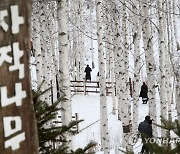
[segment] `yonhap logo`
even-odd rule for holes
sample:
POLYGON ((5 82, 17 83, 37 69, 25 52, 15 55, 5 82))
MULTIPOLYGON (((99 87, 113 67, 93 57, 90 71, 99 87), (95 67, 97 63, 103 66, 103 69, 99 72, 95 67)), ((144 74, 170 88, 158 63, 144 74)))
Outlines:
POLYGON ((162 137, 159 137, 155 138, 145 138, 145 143, 149 143, 152 144, 156 143, 157 144, 179 144, 180 142, 180 138, 168 138, 162 137))
MULTIPOLYGON (((180 138, 172 138, 158 137, 154 138, 154 137, 152 138, 144 138, 144 142, 146 143, 155 144, 153 143, 160 144, 179 144, 180 142, 180 138)), ((138 141, 138 139, 141 139, 141 136, 139 132, 135 133, 134 133, 129 136, 128 144, 129 143, 131 145, 135 145, 138 141)))

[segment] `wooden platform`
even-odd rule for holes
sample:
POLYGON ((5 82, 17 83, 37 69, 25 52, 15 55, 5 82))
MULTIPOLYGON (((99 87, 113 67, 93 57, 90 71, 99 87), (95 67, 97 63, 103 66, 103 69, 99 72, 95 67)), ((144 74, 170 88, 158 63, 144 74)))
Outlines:
MULTIPOLYGON (((71 81, 71 92, 76 93, 84 93, 85 96, 88 93, 100 93, 100 88, 98 86, 98 82, 96 81, 71 81)), ((106 95, 108 95, 112 93, 112 91, 111 82, 106 82, 106 95)))
MULTIPOLYGON (((98 82, 96 81, 71 81, 71 92, 74 93, 84 93, 85 96, 88 93, 100 93, 100 90, 98 86, 98 82)), ((111 82, 106 82, 106 95, 110 95, 112 93, 112 89, 111 85, 112 86, 111 82)), ((134 80, 133 82, 131 78, 129 78, 129 87, 130 95, 132 98, 132 94, 134 89, 134 80)), ((115 88, 115 96, 116 94, 116 86, 115 88)))

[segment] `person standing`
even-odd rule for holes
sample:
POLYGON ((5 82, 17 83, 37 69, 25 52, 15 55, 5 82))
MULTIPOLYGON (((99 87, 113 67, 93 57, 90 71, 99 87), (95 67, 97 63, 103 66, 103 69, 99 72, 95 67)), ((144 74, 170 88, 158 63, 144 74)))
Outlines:
POLYGON ((148 87, 144 81, 143 84, 141 87, 141 89, 139 97, 142 97, 143 104, 147 104, 148 98, 148 87))
POLYGON ((149 148, 147 143, 146 143, 148 140, 148 138, 152 138, 153 134, 152 136, 152 120, 151 120, 149 115, 147 116, 146 116, 144 121, 140 123, 138 127, 138 131, 140 132, 143 144, 141 151, 141 154, 145 154, 143 153, 148 154, 149 152, 149 148))
POLYGON ((90 65, 87 65, 84 72, 86 73, 85 77, 86 81, 89 80, 91 81, 91 73, 92 69, 88 66, 90 65))
POLYGON ((99 72, 98 72, 96 77, 97 83, 98 89, 99 87, 99 72))

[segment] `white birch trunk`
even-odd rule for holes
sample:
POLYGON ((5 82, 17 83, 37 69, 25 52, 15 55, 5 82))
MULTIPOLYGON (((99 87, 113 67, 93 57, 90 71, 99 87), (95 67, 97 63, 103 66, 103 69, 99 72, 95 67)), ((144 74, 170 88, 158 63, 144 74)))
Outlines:
MULTIPOLYGON (((165 63, 166 83, 165 85, 167 94, 167 101, 168 115, 168 120, 172 120, 172 105, 171 107, 173 95, 172 82, 172 73, 173 75, 172 67, 170 61, 170 55, 167 53, 174 52, 175 49, 176 51, 176 44, 173 34, 175 29, 173 23, 173 14, 166 14, 166 17, 164 14, 164 22, 168 23, 166 25, 165 23, 166 31, 163 33, 168 34, 164 36, 169 40, 165 39, 166 49, 166 59, 165 63)), ((168 9, 171 10, 172 10, 173 4, 173 2, 169 1, 170 2, 166 3, 166 8, 164 6, 164 10, 168 9)))
MULTIPOLYGON (((177 15, 174 14, 177 13, 176 7, 178 6, 175 5, 175 1, 174 0, 172 1, 173 5, 172 3, 173 7, 173 22, 174 34, 176 45, 176 49, 179 45, 180 48, 180 43, 178 42, 178 38, 177 33, 178 35, 177 30, 177 15)), ((176 3, 177 3, 177 2, 176 1, 176 3)))
MULTIPOLYGON (((156 103, 155 96, 155 70, 156 68, 154 58, 154 52, 152 47, 153 47, 152 43, 152 39, 150 27, 149 14, 149 5, 148 0, 145 0, 143 4, 141 4, 142 6, 142 16, 143 14, 142 21, 142 28, 143 34, 144 48, 145 52, 146 66, 147 78, 148 84, 149 106, 149 114, 153 120, 154 123, 157 123, 156 103)), ((153 134, 156 134, 157 136, 157 126, 153 125, 153 134)))
MULTIPOLYGON (((49 77, 48 62, 49 60, 47 54, 48 50, 47 35, 48 37, 47 30, 47 22, 45 14, 47 14, 47 3, 45 2, 41 2, 40 5, 40 9, 41 15, 40 13, 41 18, 40 16, 41 32, 40 30, 41 36, 41 52, 42 56, 41 54, 42 60, 42 68, 41 68, 43 71, 43 81, 44 81, 41 87, 42 92, 43 91, 48 89, 49 87, 50 89, 50 84, 49 80, 50 81, 49 77)), ((49 102, 50 91, 48 91, 42 96, 43 97, 41 98, 47 102, 49 102)))
MULTIPOLYGON (((43 73, 45 73, 45 83, 46 83, 48 88, 50 88, 50 90, 46 92, 47 94, 46 99, 49 103, 53 103, 53 100, 56 98, 53 98, 53 88, 52 88, 53 86, 51 82, 52 82, 54 72, 55 72, 53 64, 52 50, 54 50, 54 47, 53 47, 51 42, 53 41, 52 38, 51 32, 50 31, 52 30, 49 30, 50 23, 49 22, 51 14, 49 14, 50 10, 50 4, 46 3, 45 2, 46 6, 44 7, 45 23, 45 43, 44 45, 46 49, 45 52, 45 66, 47 71, 43 73)), ((51 22, 52 24, 52 21, 51 22)))
POLYGON ((93 1, 95 0, 90 0, 90 4, 89 2, 90 6, 90 38, 91 36, 90 43, 90 47, 92 62, 92 69, 96 68, 95 67, 94 58, 94 51, 93 38, 92 40, 93 36, 93 21, 92 23, 93 19, 92 17, 93 9, 93 3, 94 5, 93 1))
POLYGON ((174 81, 172 81, 172 69, 169 56, 168 54, 166 59, 167 71, 167 86, 168 86, 166 90, 167 90, 167 97, 168 111, 168 120, 172 121, 172 105, 170 104, 173 104, 173 91, 174 91, 172 86, 174 81))
MULTIPOLYGON (((180 120, 180 102, 179 104, 180 100, 180 74, 178 73, 177 72, 176 81, 176 98, 177 112, 177 118, 179 122, 180 120)), ((180 66, 179 67, 180 69, 180 66)))
MULTIPOLYGON (((63 109, 61 113, 62 123, 62 125, 68 125, 71 120, 72 111, 71 110, 71 100, 70 83, 69 72, 68 53, 68 40, 67 27, 68 22, 67 18, 68 16, 67 7, 68 1, 66 0, 62 0, 59 2, 58 0, 58 21, 59 27, 58 31, 59 37, 59 48, 60 64, 59 69, 60 67, 60 87, 61 95, 65 95, 66 99, 66 100, 62 102, 62 107, 63 109)), ((69 144, 70 150, 72 147, 70 146, 72 146, 70 142, 71 142, 72 138, 70 134, 66 134, 67 140, 68 142, 69 140, 69 144)))
MULTIPOLYGON (((110 73, 111 77, 111 82, 112 92, 111 94, 113 106, 112 107, 112 112, 115 116, 117 110, 116 97, 116 92, 115 94, 116 90, 115 77, 115 61, 114 50, 116 49, 114 44, 114 48, 113 46, 111 53, 110 51, 110 71, 111 75, 110 73)), ((111 34, 112 34, 114 33, 111 29, 111 34)), ((112 41, 113 41, 112 37, 111 40, 112 41)))
MULTIPOLYGON (((79 33, 79 43, 78 41, 79 51, 78 49, 79 53, 79 58, 81 59, 78 59, 79 63, 79 80, 80 80, 82 81, 84 77, 84 39, 83 34, 80 30, 79 33)), ((79 8, 79 12, 78 17, 79 15, 79 29, 82 29, 83 25, 83 0, 78 0, 79 8)))
POLYGON ((124 6, 123 7, 123 14, 122 24, 120 24, 120 16, 118 13, 118 11, 120 7, 117 4, 116 7, 114 10, 115 26, 116 24, 115 30, 116 28, 116 35, 115 33, 116 39, 115 59, 115 63, 116 83, 116 92, 118 100, 118 119, 122 121, 123 131, 123 139, 122 137, 123 147, 126 148, 128 150, 132 150, 131 147, 131 145, 129 145, 129 136, 131 132, 131 123, 130 118, 131 120, 130 113, 130 107, 129 94, 130 94, 128 89, 127 88, 128 78, 126 73, 127 69, 126 64, 128 64, 127 59, 127 46, 122 46, 125 45, 127 43, 126 36, 126 28, 125 17, 124 15, 126 15, 125 10, 126 12, 124 0, 123 2, 124 6), (123 26, 121 36, 120 33, 120 29, 121 25, 123 26), (122 37, 122 41, 121 39, 122 37))
POLYGON ((74 80, 79 80, 79 78, 77 76, 77 70, 78 72, 77 67, 78 67, 77 63, 78 47, 78 32, 77 27, 74 26, 75 25, 77 25, 78 18, 77 15, 77 1, 75 0, 71 3, 74 3, 72 4, 73 6, 73 10, 72 19, 74 19, 73 21, 73 25, 74 23, 72 30, 73 30, 73 37, 72 35, 73 39, 73 43, 72 52, 71 54, 75 56, 71 56, 72 65, 71 66, 72 71, 73 69, 72 76, 74 80))
MULTIPOLYGON (((111 48, 110 43, 111 42, 110 29, 111 28, 110 25, 110 20, 107 19, 110 19, 110 15, 109 12, 108 12, 105 10, 106 8, 102 10, 106 13, 106 16, 104 18, 105 25, 106 25, 104 29, 105 29, 105 35, 106 33, 105 42, 105 50, 106 54, 105 58, 106 64, 106 77, 107 81, 110 81, 110 52, 111 48)), ((109 11, 109 3, 108 5, 107 1, 104 2, 107 8, 109 11)))
MULTIPOLYGON (((121 57, 122 50, 121 45, 122 47, 122 41, 120 35, 120 18, 118 12, 118 8, 119 8, 116 4, 116 7, 114 9, 115 27, 116 25, 115 30, 115 34, 114 34, 116 38, 114 40, 116 41, 115 52, 114 50, 115 54, 114 53, 115 61, 115 72, 116 88, 116 94, 118 101, 117 99, 118 107, 118 120, 122 121, 121 116, 122 118, 121 103, 122 103, 121 100, 121 93, 120 91, 122 86, 121 83, 121 77, 122 73, 119 71, 121 71, 120 69, 122 65, 121 64, 121 60, 120 55, 121 57)), ((122 137, 122 141, 123 143, 123 139, 122 137)))
MULTIPOLYGON (((57 91, 56 78, 59 74, 58 70, 59 70, 58 64, 57 55, 56 53, 58 52, 55 47, 55 44, 56 38, 54 34, 56 34, 55 31, 56 33, 55 24, 56 20, 53 16, 52 18, 52 14, 51 15, 49 20, 47 14, 46 17, 48 20, 48 29, 50 45, 50 50, 51 48, 49 55, 50 55, 49 59, 50 57, 50 64, 49 66, 51 70, 51 79, 52 83, 51 83, 52 85, 51 90, 51 94, 52 101, 53 103, 56 99, 57 101, 57 91)), ((55 2, 51 2, 50 6, 50 10, 55 8, 55 2)), ((53 13, 55 13, 55 11, 57 11, 56 9, 53 13)), ((58 80, 59 82, 59 79, 58 80)))
POLYGON ((32 27, 33 25, 32 34, 33 32, 32 38, 33 48, 35 56, 36 64, 36 71, 37 83, 37 87, 39 87, 41 83, 42 85, 43 80, 43 76, 42 63, 42 59, 41 55, 42 57, 41 48, 41 44, 40 27, 40 21, 39 17, 40 13, 39 5, 38 1, 36 4, 34 1, 33 5, 32 10, 33 8, 33 16, 32 27))
MULTIPOLYGON (((173 5, 172 3, 173 7, 173 21, 174 33, 174 37, 176 44, 175 43, 176 49, 174 50, 178 53, 178 52, 180 53, 180 44, 178 39, 177 22, 179 20, 176 20, 180 18, 180 16, 179 15, 175 15, 175 13, 179 13, 180 13, 180 1, 178 0, 172 1, 173 5), (179 12, 178 12, 177 8, 179 8, 179 12)), ((180 64, 177 62, 178 63, 174 63, 174 71, 176 83, 175 92, 175 100, 177 107, 177 118, 179 122, 180 120, 180 102, 179 104, 180 100, 180 74, 179 72, 180 68, 180 64)), ((177 57, 180 57, 180 54, 178 54, 177 55, 177 57)), ((172 61, 171 64, 173 64, 172 61)))
POLYGON ((104 154, 106 154, 110 153, 109 140, 108 125, 107 108, 106 88, 105 71, 104 55, 103 40, 103 28, 102 15, 102 1, 100 0, 96 0, 96 11, 97 29, 98 47, 98 51, 99 69, 99 79, 100 89, 100 122, 101 140, 101 147, 104 152, 104 154))
POLYGON ((129 100, 130 95, 129 86, 128 81, 129 83, 128 66, 129 62, 128 61, 128 45, 127 36, 128 34, 127 29, 128 31, 127 24, 127 17, 128 19, 127 13, 127 9, 126 11, 127 4, 125 0, 123 0, 122 13, 123 13, 122 20, 122 35, 121 35, 123 38, 122 43, 122 49, 120 59, 121 63, 121 67, 119 68, 121 72, 121 83, 122 87, 120 87, 120 100, 119 102, 121 107, 122 117, 121 116, 124 133, 124 145, 127 149, 128 150, 132 150, 132 145, 130 145, 129 140, 129 138, 131 134, 131 111, 130 98, 129 100), (125 131, 125 127, 129 129, 126 133, 125 131))
MULTIPOLYGON (((140 64, 141 66, 140 57, 140 42, 141 34, 140 36, 141 29, 141 25, 139 23, 139 17, 135 14, 134 13, 132 18, 133 22, 133 35, 134 53, 134 80, 133 78, 134 83, 133 88, 134 86, 133 93, 133 120, 132 131, 134 134, 137 130, 138 126, 138 120, 139 114, 138 110, 139 106, 139 100, 140 82, 140 64)), ((137 4, 138 3, 137 0, 134 0, 132 8, 133 12, 138 12, 136 11, 140 9, 139 8, 137 4)))
MULTIPOLYGON (((166 31, 165 27, 163 11, 160 11, 164 9, 162 2, 162 0, 159 0, 158 2, 159 14, 158 12, 159 16, 159 43, 160 41, 159 48, 159 56, 160 54, 159 58, 160 70, 160 96, 161 110, 161 114, 163 118, 167 119, 167 100, 166 102, 167 97, 165 96, 167 96, 166 89, 166 75, 165 71, 166 67, 165 69, 166 53, 167 53, 165 45, 165 37, 164 32, 166 31)), ((165 131, 162 129, 161 133, 163 133, 160 135, 164 136, 165 135, 165 131)))
MULTIPOLYGON (((81 54, 80 50, 80 46, 79 48, 80 44, 80 35, 78 22, 80 19, 79 18, 79 14, 77 14, 76 18, 77 16, 77 24, 78 30, 77 28, 78 33, 77 42, 77 48, 76 53, 77 51, 76 56, 76 67, 77 73, 76 71, 77 75, 77 81, 80 81, 80 52, 81 54)), ((79 11, 78 9, 77 11, 79 11)))
MULTIPOLYGON (((115 76, 115 67, 114 62, 115 64, 114 58, 115 60, 114 51, 115 50, 111 51, 110 54, 110 71, 111 75, 110 73, 111 77, 111 81, 112 93, 111 94, 113 106, 112 107, 112 112, 114 115, 118 112, 116 112, 117 110, 116 95, 116 91, 115 76)), ((113 31, 111 29, 111 31, 113 35, 113 31)), ((114 46, 113 48, 114 50, 114 46)), ((112 39, 111 40, 112 42, 112 39)))
POLYGON ((103 10, 106 11, 106 16, 104 20, 106 21, 106 28, 105 32, 107 37, 105 38, 106 40, 105 46, 106 48, 106 71, 107 69, 106 77, 109 81, 110 83, 111 81, 111 85, 110 86, 112 87, 111 90, 112 104, 113 102, 112 108, 112 112, 115 116, 116 112, 116 106, 115 89, 115 77, 114 70, 115 72, 114 67, 114 54, 113 50, 115 45, 113 47, 113 43, 112 36, 113 32, 112 27, 114 23, 112 23, 111 15, 113 15, 114 14, 110 14, 111 10, 113 6, 108 0, 105 1, 107 9, 108 10, 103 10))

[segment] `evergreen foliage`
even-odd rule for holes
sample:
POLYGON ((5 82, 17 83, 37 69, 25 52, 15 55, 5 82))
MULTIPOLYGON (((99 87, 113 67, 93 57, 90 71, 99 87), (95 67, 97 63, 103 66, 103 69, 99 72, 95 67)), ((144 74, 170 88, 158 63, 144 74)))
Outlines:
MULTIPOLYGON (((147 141, 146 147, 148 147, 149 151, 150 152, 146 152, 143 154, 180 154, 180 122, 177 120, 176 120, 173 122, 169 120, 164 119, 166 118, 161 117, 161 124, 163 125, 154 124, 157 126, 161 128, 166 130, 166 136, 164 137, 159 137, 155 138, 155 137, 147 139, 148 143, 147 141)), ((126 151, 124 151, 122 150, 123 153, 128 154, 134 154, 134 152, 130 151, 129 152, 126 148, 126 151)))
POLYGON ((76 151, 70 150, 69 149, 66 145, 67 140, 66 139, 64 135, 66 133, 70 133, 73 135, 77 133, 77 131, 72 129, 75 126, 79 123, 83 121, 84 120, 72 121, 68 125, 58 126, 52 123, 53 119, 54 121, 57 115, 57 111, 61 110, 60 105, 61 102, 65 100, 65 97, 61 97, 51 105, 46 102, 41 100, 40 98, 45 92, 49 90, 48 88, 47 90, 46 90, 42 92, 40 90, 34 91, 33 89, 32 93, 33 97, 33 102, 36 116, 38 133, 39 139, 39 152, 43 154, 68 154, 68 151, 71 151, 71 154, 82 154, 86 153, 86 151, 96 145, 96 143, 92 142, 82 149, 77 149, 76 151))
POLYGON ((179 154, 180 152, 180 124, 178 120, 176 120, 173 122, 169 120, 164 119, 166 118, 161 117, 161 119, 162 125, 159 125, 155 124, 159 127, 166 130, 166 136, 161 138, 156 138, 155 142, 151 141, 153 142, 148 143, 148 146, 150 150, 150 153, 160 154, 164 153, 169 154, 179 154), (159 142, 160 140, 161 144, 159 142))

